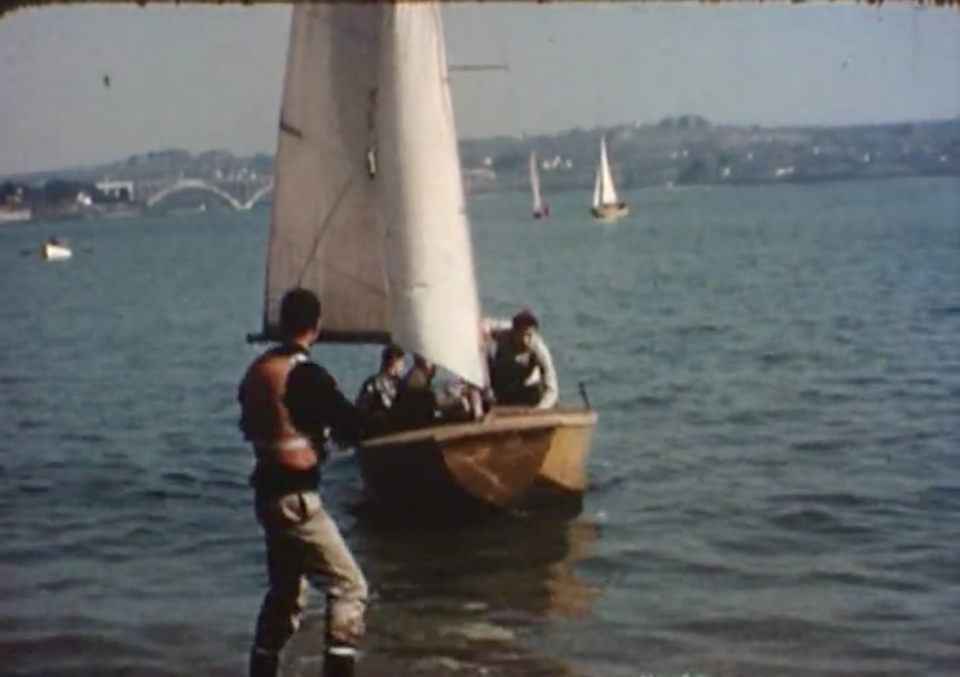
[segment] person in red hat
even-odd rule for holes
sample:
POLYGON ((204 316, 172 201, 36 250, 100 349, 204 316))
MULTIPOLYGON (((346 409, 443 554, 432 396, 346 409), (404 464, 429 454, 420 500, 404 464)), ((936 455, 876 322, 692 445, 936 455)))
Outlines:
POLYGON ((489 369, 493 393, 497 403, 502 405, 525 406, 540 408, 549 408, 556 405, 559 394, 558 380, 550 351, 539 330, 539 322, 532 312, 525 309, 515 315, 507 326, 490 324, 485 329, 493 346, 493 352, 489 359, 489 369))

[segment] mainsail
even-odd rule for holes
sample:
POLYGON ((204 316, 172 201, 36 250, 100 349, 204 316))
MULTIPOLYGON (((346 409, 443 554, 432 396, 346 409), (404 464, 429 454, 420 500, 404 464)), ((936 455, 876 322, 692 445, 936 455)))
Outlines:
POLYGON ((439 3, 397 3, 296 5, 293 14, 276 165, 274 203, 268 253, 263 338, 276 338, 279 300, 288 289, 299 285, 315 291, 323 304, 324 328, 320 340, 379 343, 392 341, 479 386, 488 380, 480 342, 480 305, 462 182, 439 3))
POLYGON ((605 137, 601 137, 600 159, 596 174, 593 201, 594 208, 606 205, 613 205, 619 202, 612 175, 608 159, 605 137))
POLYGON ((391 333, 395 342, 478 386, 486 383, 486 370, 480 347, 480 305, 460 165, 453 109, 447 80, 448 74, 439 2, 387 4, 381 39, 380 84, 377 118, 379 172, 377 182, 386 235, 391 333))
POLYGON ((383 256, 383 233, 378 215, 373 172, 374 116, 382 9, 376 5, 341 3, 294 5, 282 103, 271 226, 269 236, 263 320, 263 338, 276 338, 279 300, 288 289, 300 285, 316 292, 323 303, 324 331, 321 340, 353 342, 389 340, 388 295, 383 256))

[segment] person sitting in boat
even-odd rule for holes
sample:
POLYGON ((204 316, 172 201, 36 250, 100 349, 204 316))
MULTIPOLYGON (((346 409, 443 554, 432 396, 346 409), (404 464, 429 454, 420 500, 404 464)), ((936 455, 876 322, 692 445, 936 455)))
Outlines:
POLYGON ((457 413, 457 420, 461 418, 460 408, 463 412, 463 417, 470 420, 481 421, 489 414, 492 408, 492 394, 487 391, 464 380, 460 379, 445 386, 440 399, 449 403, 449 408, 457 413))
POLYGON ((391 417, 392 428, 406 430, 446 423, 462 422, 472 420, 475 416, 472 406, 473 397, 464 390, 449 390, 443 393, 438 393, 434 383, 437 369, 435 365, 421 355, 414 355, 414 363, 399 383, 391 417))
POLYGON ((487 360, 494 397, 498 404, 542 408, 549 408, 556 405, 559 395, 558 379, 549 348, 539 332, 539 322, 532 312, 525 310, 517 314, 509 322, 488 321, 483 330, 494 350, 487 360))
POLYGON ((406 429, 431 425, 436 422, 439 405, 433 382, 436 374, 436 366, 421 355, 414 355, 413 364, 399 382, 395 403, 393 420, 397 426, 406 429))
POLYGON ((403 349, 391 344, 382 350, 379 371, 365 380, 360 389, 356 398, 355 403, 358 409, 367 414, 369 419, 379 424, 384 423, 394 405, 397 395, 398 386, 405 366, 403 349))

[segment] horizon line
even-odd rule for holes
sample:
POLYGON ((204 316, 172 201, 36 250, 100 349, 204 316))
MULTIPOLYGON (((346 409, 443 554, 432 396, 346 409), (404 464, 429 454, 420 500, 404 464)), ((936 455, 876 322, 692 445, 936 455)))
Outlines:
MULTIPOLYGON (((699 118, 705 120, 712 129, 729 129, 733 128, 770 130, 843 129, 892 126, 912 124, 931 124, 960 122, 960 111, 951 116, 914 119, 903 119, 878 122, 854 122, 830 124, 822 123, 799 123, 766 125, 761 123, 737 123, 715 122, 700 114, 692 113, 669 115, 661 118, 655 122, 632 121, 588 126, 580 125, 552 131, 512 134, 505 133, 458 137, 458 143, 503 139, 521 140, 538 137, 558 136, 572 132, 606 130, 627 127, 655 127, 664 121, 682 118, 699 118)), ((276 150, 257 150, 245 153, 227 148, 211 148, 204 150, 191 151, 177 146, 171 146, 166 148, 133 152, 121 158, 70 166, 0 174, 0 180, 7 181, 60 172, 79 172, 92 170, 154 153, 177 151, 186 153, 192 157, 210 153, 228 153, 237 158, 249 158, 262 155, 275 158, 276 150)))

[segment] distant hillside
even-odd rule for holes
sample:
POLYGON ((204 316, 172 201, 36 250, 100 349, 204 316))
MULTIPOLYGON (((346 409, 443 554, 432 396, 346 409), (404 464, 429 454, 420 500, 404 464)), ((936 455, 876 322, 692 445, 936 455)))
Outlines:
POLYGON ((253 170, 258 174, 273 174, 273 156, 264 153, 248 156, 238 156, 226 150, 214 150, 193 154, 183 149, 166 149, 129 157, 125 160, 99 165, 94 165, 7 176, 8 180, 29 183, 41 182, 54 178, 83 181, 97 181, 107 177, 115 179, 146 179, 171 178, 179 176, 200 177, 213 176, 218 170, 225 174, 237 172, 243 169, 253 170))
MULTIPOLYGON (((754 183, 770 181, 822 181, 900 176, 946 175, 960 176, 960 118, 949 120, 838 127, 791 127, 775 128, 713 125, 701 116, 670 117, 654 124, 627 124, 608 127, 578 128, 554 134, 460 140, 460 151, 468 189, 474 192, 527 190, 529 152, 537 150, 544 192, 592 187, 601 135, 606 136, 614 172, 621 188, 661 185, 754 183)), ((268 154, 240 157, 222 149, 196 154, 174 149, 138 155, 111 164, 12 177, 24 183, 39 182, 52 178, 93 181, 105 177, 139 179, 228 175, 244 170, 263 176, 273 172, 273 158, 268 154)))
POLYGON ((838 127, 801 127, 779 128, 716 126, 696 116, 665 119, 656 124, 622 125, 610 128, 576 129, 554 135, 536 135, 525 139, 501 138, 464 141, 461 145, 463 164, 468 168, 487 166, 497 176, 483 181, 492 189, 526 189, 529 151, 537 150, 544 191, 592 187, 601 137, 606 136, 611 162, 620 188, 668 185, 758 183, 768 181, 820 181, 891 176, 938 175, 960 176, 960 120, 838 127))

